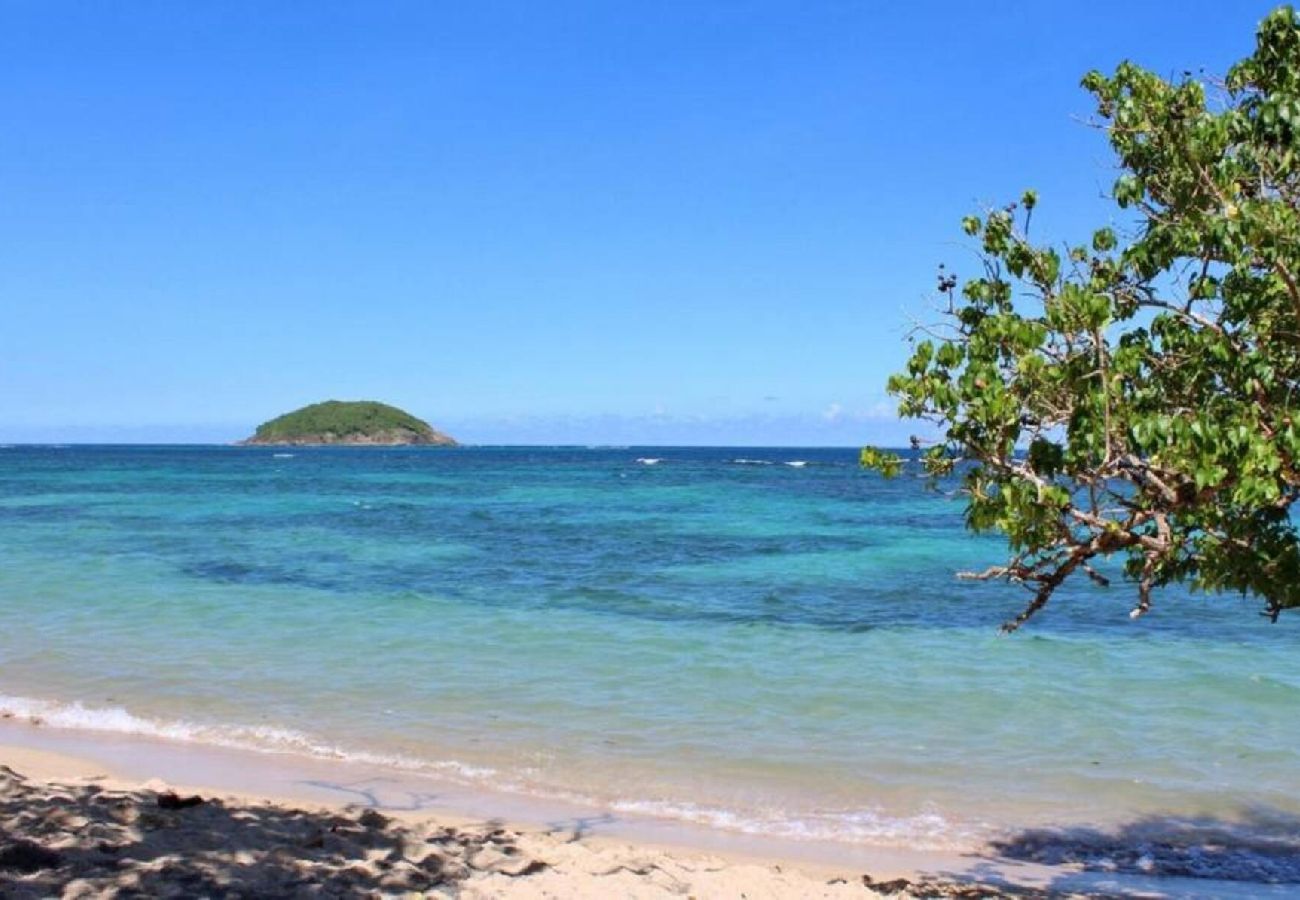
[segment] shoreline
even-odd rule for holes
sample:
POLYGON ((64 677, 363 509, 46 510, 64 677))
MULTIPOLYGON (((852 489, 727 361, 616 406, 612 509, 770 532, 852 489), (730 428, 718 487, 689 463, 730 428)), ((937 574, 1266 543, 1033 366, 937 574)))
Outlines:
MULTIPOLYGON (((712 806, 694 807, 688 800, 618 793, 601 797, 586 792, 581 786, 531 783, 494 760, 464 759, 456 750, 436 751, 429 757, 336 743, 333 739, 273 725, 215 724, 192 721, 188 716, 161 719, 137 713, 121 705, 103 706, 0 693, 0 726, 15 725, 23 736, 34 730, 85 755, 98 756, 121 742, 137 742, 149 757, 177 746, 192 748, 220 770, 226 757, 239 756, 256 761, 252 769, 275 768, 274 760, 295 759, 305 766, 341 767, 424 786, 437 785, 437 793, 456 798, 453 806, 480 809, 483 814, 530 821, 548 821, 559 814, 622 822, 648 823, 655 835, 682 830, 696 835, 691 841, 724 834, 729 841, 764 845, 764 852, 789 846, 799 858, 808 854, 808 848, 827 847, 816 859, 831 857, 833 848, 847 853, 861 847, 902 849, 945 859, 977 852, 991 840, 1026 823, 1003 824, 1007 831, 982 820, 983 828, 954 828, 938 812, 917 810, 896 817, 880 812, 881 827, 867 831, 851 821, 852 813, 842 812, 844 827, 798 819, 770 822, 739 809, 712 806), (937 820, 941 831, 934 831, 927 819, 937 820)), ((136 772, 138 779, 150 778, 153 772, 136 772)))
MULTIPOLYGON (((224 784, 232 773, 211 768, 212 758, 198 760, 197 781, 134 777, 140 768, 169 771, 180 760, 138 756, 127 767, 77 755, 11 743, 12 727, 0 734, 0 813, 7 819, 0 831, 0 883, 7 897, 94 896, 117 889, 146 892, 213 891, 235 896, 289 896, 299 887, 328 896, 401 896, 495 898, 709 897, 902 897, 901 882, 889 878, 879 894, 853 873, 625 840, 595 831, 582 817, 545 823, 527 823, 447 812, 431 798, 402 804, 402 789, 379 778, 322 783, 314 779, 289 781, 264 768, 253 773, 258 790, 232 790, 224 784), (320 801, 331 790, 362 802, 320 801)), ((143 749, 134 741, 104 748, 111 755, 143 749)))
POLYGON ((85 731, 8 720, 0 721, 0 764, 11 754, 44 779, 102 777, 121 785, 164 782, 180 790, 286 804, 306 804, 323 808, 370 807, 396 818, 412 821, 431 818, 451 823, 502 822, 519 829, 580 832, 583 839, 606 840, 713 853, 754 861, 773 861, 831 873, 854 868, 870 869, 890 878, 911 877, 959 867, 968 855, 955 851, 910 850, 906 848, 811 841, 746 834, 673 819, 627 813, 564 800, 526 796, 363 762, 324 759, 284 752, 229 748, 152 736, 85 731))
POLYGON ((910 883, 914 891, 900 896, 954 896, 976 884, 985 886, 981 896, 1036 896, 1047 890, 1053 896, 1252 897, 1287 894, 1293 885, 1147 876, 1086 870, 1080 865, 1049 865, 977 854, 761 837, 692 824, 487 791, 365 764, 226 748, 145 736, 96 733, 0 720, 0 763, 57 793, 59 785, 91 785, 124 792, 174 791, 182 795, 225 798, 225 807, 285 810, 308 807, 323 815, 374 809, 401 828, 463 830, 475 841, 504 827, 527 854, 546 865, 524 877, 471 869, 471 878, 458 888, 471 897, 479 879, 496 879, 485 896, 608 896, 614 888, 636 897, 676 896, 683 884, 700 897, 878 896, 866 884, 910 883), (617 888, 598 873, 618 870, 630 880, 617 888), (675 872, 672 891, 661 882, 665 871, 675 872))

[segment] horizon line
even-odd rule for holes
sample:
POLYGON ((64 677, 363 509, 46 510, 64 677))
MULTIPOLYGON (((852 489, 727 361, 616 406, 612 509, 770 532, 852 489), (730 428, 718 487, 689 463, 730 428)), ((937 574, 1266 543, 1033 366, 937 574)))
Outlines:
MULTIPOLYGON (((307 450, 320 449, 356 449, 371 450, 422 449, 438 451, 453 451, 461 449, 520 448, 531 449, 580 449, 609 450, 639 448, 690 449, 724 449, 747 448, 782 449, 859 449, 870 442, 846 444, 762 444, 624 443, 459 443, 455 446, 441 446, 414 444, 373 445, 361 444, 268 444, 250 445, 239 442, 169 441, 134 442, 130 441, 0 441, 0 449, 43 448, 52 449, 82 447, 217 447, 252 450, 291 447, 307 450)), ((883 445, 887 449, 910 449, 901 445, 895 446, 883 445)))

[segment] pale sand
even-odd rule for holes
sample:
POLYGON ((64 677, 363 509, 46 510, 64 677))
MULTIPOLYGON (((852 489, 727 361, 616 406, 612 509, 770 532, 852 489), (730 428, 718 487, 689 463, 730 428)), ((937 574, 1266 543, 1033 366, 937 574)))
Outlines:
POLYGON ((692 847, 621 836, 599 819, 572 815, 552 821, 484 814, 481 806, 468 817, 416 798, 401 781, 354 780, 362 773, 341 763, 219 751, 192 745, 62 731, 0 722, 0 898, 158 896, 193 897, 327 897, 600 898, 762 898, 1078 896, 1217 897, 1282 896, 1286 886, 1194 884, 1178 879, 1125 879, 959 854, 935 856, 887 848, 856 854, 834 846, 793 859, 759 843, 710 845, 691 832, 692 847), (380 814, 343 798, 372 799, 380 814), (715 852, 715 846, 739 846, 750 852, 715 852), (170 784, 143 776, 145 772, 170 778, 170 784), (204 802, 184 805, 194 795, 204 802))
MULTIPOLYGON (((894 889, 885 895, 866 888, 861 875, 843 876, 603 840, 480 824, 395 818, 369 810, 306 808, 245 797, 216 798, 158 782, 142 786, 123 784, 94 761, 24 747, 0 746, 0 867, 0 894, 7 898, 136 896, 457 896, 473 900, 484 898, 817 898, 909 896, 894 889)), ((967 896, 967 890, 934 884, 925 896, 967 896)))

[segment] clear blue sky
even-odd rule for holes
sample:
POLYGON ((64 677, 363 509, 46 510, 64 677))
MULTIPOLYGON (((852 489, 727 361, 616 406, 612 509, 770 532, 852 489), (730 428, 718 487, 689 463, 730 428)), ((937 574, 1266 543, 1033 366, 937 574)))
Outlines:
POLYGON ((1111 161, 1102 136, 1085 125, 1089 99, 1077 86, 1082 72, 1131 58, 1167 75, 1202 67, 1218 72, 1249 51, 1266 4, 1241 2, 937 3, 800 2, 478 3, 388 2, 65 2, 9 0, 0 5, 0 441, 233 440, 267 417, 318 399, 378 398, 405 407, 469 442, 856 443, 902 439, 914 426, 893 422, 882 382, 904 359, 904 327, 928 308, 936 263, 971 270, 957 224, 963 214, 1039 189, 1038 235, 1070 238, 1110 218, 1111 161))

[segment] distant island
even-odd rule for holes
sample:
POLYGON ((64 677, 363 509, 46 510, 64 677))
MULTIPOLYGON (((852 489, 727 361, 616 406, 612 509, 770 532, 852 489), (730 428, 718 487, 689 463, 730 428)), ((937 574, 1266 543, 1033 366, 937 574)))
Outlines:
POLYGON ((268 421, 258 427, 254 435, 240 443, 246 445, 326 445, 381 446, 412 445, 457 446, 453 438, 434 429, 427 423, 396 407, 373 401, 342 401, 332 400, 306 406, 268 421))

